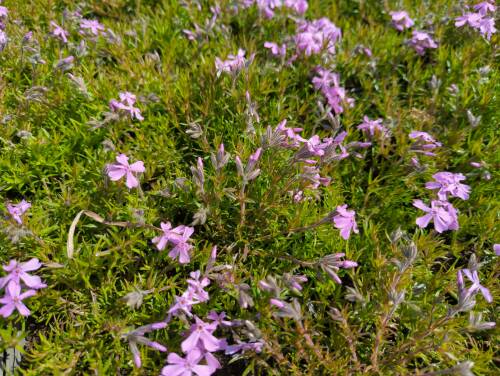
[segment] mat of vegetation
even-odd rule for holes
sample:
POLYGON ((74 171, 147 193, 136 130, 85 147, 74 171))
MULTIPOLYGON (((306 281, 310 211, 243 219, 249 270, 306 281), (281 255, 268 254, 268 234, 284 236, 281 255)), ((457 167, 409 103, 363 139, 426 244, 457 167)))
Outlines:
POLYGON ((0 5, 0 257, 0 374, 47 375, 417 375, 498 375, 500 363, 498 328, 499 267, 500 53, 495 25, 497 13, 494 1, 262 0, 4 0, 0 5))

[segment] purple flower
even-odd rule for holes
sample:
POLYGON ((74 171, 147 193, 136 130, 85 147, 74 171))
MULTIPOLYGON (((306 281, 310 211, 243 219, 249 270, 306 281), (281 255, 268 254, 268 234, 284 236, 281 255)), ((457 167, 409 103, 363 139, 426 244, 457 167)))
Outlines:
POLYGON ((469 287, 468 294, 473 294, 479 292, 480 292, 488 303, 491 303, 493 300, 492 296, 489 290, 485 287, 480 284, 479 277, 477 271, 475 270, 472 271, 468 269, 465 269, 461 270, 465 275, 472 283, 473 284, 469 287))
POLYGON ((161 376, 191 376, 194 374, 198 376, 211 376, 215 371, 215 369, 208 365, 200 365, 199 362, 205 357, 199 349, 194 349, 187 353, 185 359, 174 353, 169 353, 167 360, 169 364, 162 369, 161 376))
POLYGON ((188 316, 192 316, 191 312, 192 306, 199 303, 199 301, 195 299, 191 290, 188 289, 181 297, 175 296, 175 303, 169 309, 168 313, 174 315, 178 315, 181 311, 188 316))
POLYGON ((348 205, 344 204, 336 208, 336 212, 337 214, 333 217, 333 221, 336 228, 341 229, 340 234, 345 240, 349 239, 351 231, 357 234, 359 232, 355 218, 355 210, 347 210, 348 205))
POLYGON ((144 335, 152 331, 165 328, 168 324, 165 322, 156 323, 142 326, 127 333, 122 336, 129 342, 129 346, 132 353, 135 365, 137 368, 141 368, 142 362, 140 356, 140 352, 137 345, 142 344, 162 352, 166 352, 167 348, 159 343, 154 341, 150 340, 144 335))
POLYGON ((493 18, 484 17, 484 18, 480 20, 479 24, 479 28, 480 34, 486 38, 488 40, 490 40, 493 33, 496 33, 497 29, 495 27, 495 19, 493 18))
POLYGON ((277 44, 273 42, 265 42, 264 45, 265 48, 269 49, 272 55, 278 57, 282 57, 286 56, 286 44, 283 44, 280 46, 277 44))
POLYGON ((325 256, 320 259, 318 263, 323 271, 327 273, 335 282, 340 284, 343 282, 337 274, 337 273, 341 268, 345 269, 357 267, 358 266, 357 262, 350 260, 341 260, 345 255, 345 253, 335 253, 337 254, 332 254, 325 256))
POLYGON ((0 304, 4 304, 0 309, 0 315, 5 318, 11 315, 15 309, 23 316, 27 316, 30 315, 30 311, 22 302, 23 299, 30 297, 36 294, 36 290, 28 290, 21 294, 21 286, 15 282, 11 281, 7 286, 6 291, 6 295, 2 298, 0 298, 0 304))
POLYGON ((308 4, 307 0, 284 0, 284 5, 288 8, 294 10, 297 14, 301 15, 305 13, 306 12, 308 8, 308 4))
POLYGON ((414 30, 412 34, 412 38, 409 42, 409 45, 414 48, 418 55, 424 55, 426 49, 437 48, 437 44, 428 33, 414 30))
POLYGON ((479 12, 479 14, 483 15, 483 16, 490 12, 493 13, 496 11, 496 6, 488 1, 484 1, 482 2, 477 4, 473 6, 474 10, 475 10, 479 12))
POLYGON ((377 134, 381 135, 383 137, 387 137, 389 133, 389 130, 383 125, 382 124, 383 120, 382 119, 370 120, 369 117, 365 116, 364 115, 363 122, 357 126, 357 129, 361 130, 364 132, 369 134, 370 138, 372 138, 377 134))
POLYGON ((229 345, 225 347, 225 354, 228 355, 232 355, 240 351, 244 352, 247 351, 254 351, 259 354, 262 350, 263 346, 263 342, 255 342, 245 343, 237 340, 237 344, 233 345, 229 345))
MULTIPOLYGON (((2 31, 0 26, 0 52, 4 50, 7 44, 8 40, 8 38, 6 34, 3 30, 2 31)), ((1 25, 1 21, 0 23, 1 25)))
POLYGON ((23 263, 19 263, 15 260, 10 260, 9 264, 3 266, 3 270, 10 273, 5 277, 0 278, 0 289, 7 285, 7 283, 12 282, 18 285, 21 285, 21 280, 29 287, 33 289, 38 289, 47 287, 47 285, 42 282, 40 277, 36 276, 30 276, 27 272, 31 271, 38 270, 42 265, 37 258, 33 258, 28 261, 23 263))
POLYGON ((214 322, 210 323, 206 323, 200 319, 196 316, 194 316, 196 323, 191 326, 191 332, 189 336, 182 342, 181 347, 184 352, 191 352, 193 349, 200 348, 204 349, 209 352, 213 352, 220 349, 220 341, 215 337, 212 334, 217 327, 217 323, 214 322))
POLYGON ((113 99, 109 102, 109 106, 112 112, 124 112, 128 113, 132 120, 135 118, 140 121, 143 121, 144 119, 139 108, 134 107, 136 100, 136 96, 129 92, 119 92, 120 101, 113 99))
POLYGON ((321 91, 327 90, 331 87, 336 87, 340 86, 339 74, 333 73, 326 69, 319 66, 316 70, 317 77, 316 75, 312 80, 313 85, 316 90, 321 91))
POLYGON ((390 13, 392 20, 392 24, 397 30, 402 31, 405 29, 412 27, 414 25, 414 21, 411 19, 406 11, 392 11, 390 13))
POLYGON ((69 36, 69 33, 64 29, 53 21, 51 21, 50 24, 53 28, 53 29, 51 32, 51 34, 55 37, 59 39, 64 43, 67 43, 68 41, 67 37, 69 36))
POLYGON ((327 18, 322 18, 311 22, 305 21, 299 23, 298 32, 294 38, 297 50, 298 53, 302 53, 306 56, 310 56, 314 54, 318 54, 325 49, 328 53, 333 54, 335 53, 335 44, 339 42, 341 38, 341 30, 337 27, 327 18))
POLYGON ((438 194, 438 198, 443 201, 447 200, 449 194, 453 197, 458 197, 463 200, 467 200, 469 198, 470 186, 460 183, 460 181, 467 179, 463 174, 459 173, 443 172, 439 172, 435 174, 434 173, 433 177, 435 181, 426 183, 425 187, 432 190, 439 189, 438 194))
POLYGON ((457 212, 453 205, 445 201, 435 200, 431 201, 431 207, 429 207, 420 200, 415 200, 412 205, 428 213, 423 216, 416 219, 416 224, 421 228, 427 227, 431 220, 433 220, 435 229, 437 232, 441 233, 448 230, 458 230, 458 223, 457 212))
POLYGON ((6 205, 7 209, 8 212, 11 216, 17 223, 22 224, 22 221, 21 216, 31 207, 31 203, 28 202, 23 199, 20 203, 16 204, 10 204, 10 203, 6 205))
POLYGON ((231 327, 234 325, 233 322, 224 319, 227 317, 225 312, 221 312, 219 315, 216 311, 211 311, 207 316, 207 318, 211 320, 221 326, 226 327, 231 327))
POLYGON ((125 154, 119 154, 116 158, 117 163, 107 165, 107 173, 109 177, 112 181, 117 181, 126 176, 126 186, 130 189, 139 186, 139 182, 136 176, 137 174, 145 172, 145 169, 143 161, 139 161, 132 163, 134 164, 129 165, 128 158, 125 154))
POLYGON ((181 264, 188 263, 190 260, 189 252, 193 247, 187 242, 194 231, 194 228, 182 225, 176 227, 172 229, 170 222, 163 223, 162 221, 161 226, 163 231, 162 235, 153 238, 152 242, 157 245, 158 250, 163 250, 168 242, 174 246, 170 251, 168 255, 174 259, 178 257, 181 264))
POLYGON ((191 292, 192 296, 200 302, 205 302, 209 300, 209 294, 203 289, 210 284, 210 280, 205 277, 201 278, 201 274, 199 270, 189 274, 192 279, 188 279, 187 282, 189 286, 188 288, 191 292))
POLYGON ((98 36, 100 31, 104 31, 105 27, 96 20, 92 20, 82 19, 80 23, 80 27, 83 33, 84 32, 88 29, 92 35, 98 36))
POLYGON ((461 27, 465 25, 469 25, 470 27, 477 28, 479 27, 480 21, 482 19, 482 15, 478 13, 472 13, 468 12, 470 13, 466 13, 461 16, 456 18, 455 21, 455 26, 457 27, 461 27))
POLYGON ((221 75, 223 72, 230 73, 235 73, 244 68, 247 62, 245 56, 246 52, 242 49, 238 49, 238 53, 235 55, 228 55, 227 59, 223 61, 217 57, 215 60, 215 64, 217 73, 217 77, 221 75))
POLYGON ((418 152, 428 156, 435 156, 435 153, 429 151, 436 148, 442 146, 442 144, 434 139, 431 135, 426 132, 420 131, 412 131, 409 135, 410 138, 414 140, 414 142, 412 145, 412 149, 416 152, 418 152))
POLYGON ((8 8, 4 7, 5 6, 0 6, 0 20, 2 20, 6 18, 7 18, 8 14, 8 8))
POLYGON ((493 249, 494 251, 496 256, 500 256, 500 244, 495 244, 493 245, 493 249))

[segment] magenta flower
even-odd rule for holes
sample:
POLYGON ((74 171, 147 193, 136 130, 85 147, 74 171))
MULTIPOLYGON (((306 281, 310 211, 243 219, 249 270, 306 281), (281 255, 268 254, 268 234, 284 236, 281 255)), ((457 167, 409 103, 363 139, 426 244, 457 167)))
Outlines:
POLYGON ((339 74, 333 73, 326 69, 319 66, 316 70, 317 77, 316 75, 312 80, 313 85, 316 90, 320 91, 327 90, 331 87, 336 87, 340 86, 339 74))
POLYGON ((460 181, 467 179, 463 174, 459 173, 443 172, 439 172, 435 174, 434 173, 433 177, 435 181, 426 183, 425 188, 433 190, 438 189, 438 198, 443 201, 447 200, 448 196, 449 195, 453 197, 458 197, 466 201, 469 197, 470 190, 470 186, 460 183, 460 181))
POLYGON ((474 28, 479 28, 480 20, 482 19, 482 15, 478 13, 472 13, 468 12, 470 13, 466 13, 461 16, 456 18, 455 21, 455 26, 457 27, 461 27, 467 25, 474 28))
POLYGON ((30 276, 27 272, 31 271, 38 270, 42 265, 37 258, 33 258, 28 261, 23 263, 19 263, 15 260, 10 260, 9 264, 3 266, 4 271, 9 272, 7 276, 0 278, 0 288, 2 288, 10 282, 20 285, 22 280, 27 286, 33 289, 38 289, 47 287, 47 285, 42 282, 40 277, 36 276, 30 276))
POLYGON ((130 165, 128 161, 129 158, 124 154, 119 154, 116 158, 117 163, 107 165, 107 173, 109 177, 112 181, 117 181, 126 176, 126 186, 130 189, 139 186, 139 182, 136 176, 137 174, 145 172, 145 169, 143 161, 137 161, 130 165))
POLYGON ((327 18, 322 18, 311 22, 305 21, 299 23, 298 32, 294 38, 298 54, 299 52, 306 56, 310 56, 314 54, 318 54, 324 50, 331 54, 335 54, 335 44, 339 42, 341 38, 341 30, 337 27, 327 18))
POLYGON ((480 292, 488 303, 491 303, 493 300, 490 290, 480 284, 479 277, 477 271, 475 270, 472 271, 468 269, 464 269, 458 272, 463 272, 468 279, 472 282, 472 285, 469 287, 468 294, 473 294, 477 292, 480 292))
POLYGON ((36 294, 36 290, 28 290, 21 294, 21 286, 11 281, 7 286, 6 291, 6 295, 2 298, 0 298, 0 304, 4 304, 0 309, 0 315, 5 318, 11 315, 15 309, 23 316, 27 316, 30 315, 30 310, 23 304, 22 300, 32 296, 36 294))
POLYGON ((458 223, 457 212, 453 205, 445 201, 435 200, 431 201, 431 207, 429 207, 420 200, 414 200, 413 205, 427 213, 423 216, 416 219, 416 224, 421 228, 426 228, 432 219, 434 223, 435 230, 440 233, 449 230, 458 230, 458 223))
POLYGON ((175 296, 175 302, 169 309, 168 313, 175 316, 182 312, 188 316, 192 316, 191 312, 192 306, 200 302, 194 298, 192 291, 188 289, 181 297, 175 296))
POLYGON ((486 38, 487 40, 491 40, 491 35, 497 32, 497 30, 495 27, 495 19, 491 17, 485 17, 480 20, 479 24, 479 28, 480 34, 486 38))
POLYGON ((187 282, 189 286, 188 288, 191 292, 192 296, 200 302, 205 302, 209 300, 209 294, 203 289, 210 284, 210 280, 206 277, 201 277, 201 271, 190 272, 190 277, 193 279, 188 279, 187 282))
POLYGON ((214 322, 210 323, 206 323, 200 319, 196 316, 194 316, 196 323, 191 326, 191 332, 189 336, 182 342, 181 347, 184 352, 191 352, 193 349, 200 348, 204 349, 209 352, 213 352, 220 349, 220 341, 215 337, 212 334, 217 327, 217 323, 214 322))
POLYGON ((376 135, 379 135, 383 137, 387 137, 389 133, 389 130, 383 125, 382 124, 383 120, 382 119, 370 120, 369 117, 365 116, 364 115, 363 122, 357 126, 357 129, 361 130, 364 132, 369 134, 370 138, 372 138, 376 135))
POLYGON ((208 376, 212 375, 216 370, 208 365, 200 365, 199 363, 204 357, 200 350, 194 349, 188 353, 184 359, 175 353, 169 353, 167 360, 169 364, 163 368, 161 372, 161 376, 191 376, 194 374, 198 376, 208 376))
POLYGON ((308 4, 307 0, 284 0, 284 5, 288 8, 294 10, 297 14, 301 15, 305 13, 306 12, 308 8, 308 4))
POLYGON ((53 29, 51 32, 51 34, 55 37, 59 39, 64 43, 67 43, 68 41, 67 37, 69 36, 69 33, 64 29, 53 21, 51 21, 50 24, 53 28, 53 29))
POLYGON ((8 8, 4 7, 5 6, 0 6, 0 20, 2 20, 6 18, 7 18, 8 14, 8 8))
POLYGON ((348 205, 344 204, 336 208, 336 212, 337 214, 333 217, 333 221, 336 228, 341 229, 340 234, 345 240, 349 239, 351 231, 357 234, 359 232, 355 218, 355 210, 347 210, 348 205))
POLYGON ((109 102, 109 106, 112 112, 121 112, 128 113, 131 119, 136 119, 140 121, 144 121, 144 117, 141 114, 141 110, 134 106, 136 100, 136 96, 129 92, 120 92, 119 95, 120 101, 113 99, 109 102))
POLYGON ((6 205, 7 209, 8 212, 11 216, 17 223, 22 224, 22 220, 21 216, 31 207, 31 203, 28 202, 23 199, 20 203, 16 204, 10 204, 10 203, 6 205))
POLYGON ((410 138, 414 140, 414 142, 412 145, 412 150, 423 154, 429 156, 435 156, 435 152, 429 151, 442 146, 442 144, 434 139, 431 135, 426 132, 420 131, 412 131, 409 135, 410 138))
POLYGON ((341 268, 345 269, 357 267, 358 266, 357 262, 350 260, 341 260, 345 255, 345 253, 336 253, 325 256, 320 259, 319 264, 322 270, 328 274, 336 283, 342 284, 342 280, 340 278, 337 273, 341 268))
POLYGON ((170 222, 165 223, 161 222, 161 227, 163 231, 162 235, 153 238, 152 242, 157 245, 158 250, 163 250, 168 242, 174 246, 170 251, 168 255, 174 259, 178 257, 181 264, 190 262, 190 257, 189 252, 193 247, 187 242, 194 231, 194 228, 182 225, 176 227, 172 229, 170 222))
POLYGON ((214 311, 210 311, 207 317, 210 321, 211 320, 219 326, 219 325, 223 327, 230 327, 234 326, 233 322, 225 319, 227 316, 225 312, 221 312, 220 314, 214 311))
POLYGON ((104 31, 105 27, 96 20, 92 20, 82 19, 80 23, 80 27, 83 33, 84 32, 88 29, 92 35, 98 36, 100 31, 104 31))
POLYGON ((392 24, 397 30, 402 31, 405 29, 412 27, 414 25, 414 21, 411 19, 406 11, 392 11, 390 13, 392 20, 392 24))
POLYGON ((409 41, 409 45, 414 48, 418 55, 424 55, 426 49, 437 48, 437 44, 428 33, 414 30, 412 34, 411 40, 409 41))

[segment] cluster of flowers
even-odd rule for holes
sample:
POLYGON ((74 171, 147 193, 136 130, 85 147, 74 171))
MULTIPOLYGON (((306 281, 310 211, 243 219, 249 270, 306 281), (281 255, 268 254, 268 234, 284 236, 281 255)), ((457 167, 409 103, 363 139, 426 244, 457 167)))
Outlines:
POLYGON ((345 88, 340 85, 340 81, 339 74, 333 73, 326 69, 319 66, 316 70, 316 76, 312 80, 314 88, 322 93, 331 109, 337 114, 344 113, 344 106, 353 107, 354 105, 354 99, 347 96, 345 88))
POLYGON ((389 137, 390 133, 388 129, 382 124, 383 120, 381 119, 372 120, 367 116, 363 116, 363 122, 357 126, 357 129, 362 131, 367 134, 370 139, 377 137, 385 138, 389 137))
POLYGON ((425 188, 432 190, 438 190, 437 194, 438 200, 431 200, 431 207, 427 206, 420 200, 415 200, 413 205, 427 213, 424 216, 417 218, 416 223, 420 228, 426 228, 432 219, 434 223, 435 230, 440 233, 449 230, 457 230, 459 226, 458 221, 457 211, 454 207, 448 200, 449 197, 457 197, 466 201, 469 197, 470 187, 460 182, 466 179, 464 175, 460 173, 443 172, 439 172, 433 175, 434 181, 426 182, 425 188))
POLYGON ((279 8, 284 7, 288 8, 292 10, 296 13, 300 15, 304 14, 308 8, 308 4, 307 0, 242 0, 242 5, 246 8, 251 6, 256 5, 260 12, 267 18, 273 18, 275 14, 275 10, 279 8))
POLYGON ((5 318, 9 316, 16 310, 23 316, 28 316, 32 312, 24 305, 23 300, 36 294, 36 290, 47 287, 47 285, 43 283, 40 277, 31 275, 26 272, 37 270, 42 266, 38 259, 34 258, 26 262, 20 264, 15 260, 10 260, 9 264, 3 266, 3 270, 9 273, 7 276, 0 278, 0 288, 5 288, 5 293, 4 297, 0 298, 0 304, 4 304, 0 309, 0 315, 5 318), (26 291, 22 292, 23 284, 28 288, 26 291))
MULTIPOLYGON (((99 21, 93 20, 83 19, 79 13, 74 14, 79 20, 79 33, 84 36, 97 37, 103 33, 106 29, 99 21)), ((51 35, 65 44, 68 43, 68 37, 71 35, 68 31, 53 21, 51 21, 50 24, 52 28, 51 35)))
POLYGON ((193 247, 189 242, 189 240, 194 231, 194 228, 182 225, 172 228, 171 223, 169 222, 161 222, 161 228, 164 232, 159 236, 153 238, 152 242, 156 245, 158 250, 164 250, 167 244, 171 244, 173 247, 167 255, 173 259, 178 258, 181 264, 187 264, 190 260, 190 252, 193 247))
POLYGON ((484 1, 477 4, 472 8, 476 11, 474 12, 467 12, 461 16, 455 19, 455 27, 462 27, 467 25, 479 31, 481 35, 485 37, 490 40, 492 34, 496 32, 494 15, 496 10, 496 6, 492 2, 488 1, 484 1), (488 14, 491 13, 491 16, 488 14))
POLYGON ((324 50, 331 54, 335 54, 335 44, 340 41, 342 34, 340 29, 327 18, 326 17, 312 21, 306 21, 302 20, 298 22, 297 29, 297 33, 294 38, 298 55, 299 54, 304 54, 305 56, 309 56, 320 53, 324 50))
MULTIPOLYGON (((427 32, 414 30, 412 33, 412 37, 407 43, 420 55, 424 55, 426 49, 431 49, 437 48, 437 44, 427 32)), ((390 13, 392 21, 392 25, 399 31, 403 31, 410 28, 414 25, 414 21, 410 17, 406 11, 392 11, 390 13)))
POLYGON ((137 99, 135 95, 129 92, 119 92, 119 100, 113 99, 109 102, 109 107, 113 113, 122 114, 128 114, 133 121, 134 118, 142 122, 144 119, 139 108, 135 107, 134 105, 137 99))

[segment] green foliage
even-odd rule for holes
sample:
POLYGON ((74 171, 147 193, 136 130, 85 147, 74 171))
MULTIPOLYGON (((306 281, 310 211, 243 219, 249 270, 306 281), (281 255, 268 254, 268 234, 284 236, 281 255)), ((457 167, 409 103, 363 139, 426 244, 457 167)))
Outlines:
MULTIPOLYGON (((295 204, 287 192, 296 186, 297 168, 289 162, 294 152, 275 148, 265 149, 259 164, 262 173, 243 188, 233 159, 237 154, 245 164, 259 146, 268 124, 274 127, 285 118, 289 127, 301 127, 305 136, 332 136, 316 102, 322 99, 311 84, 313 67, 323 63, 319 57, 301 58, 290 67, 268 56, 264 41, 283 41, 295 32, 295 22, 282 11, 269 21, 252 9, 228 12, 229 1, 220 1, 222 12, 212 33, 192 43, 181 32, 212 17, 206 0, 199 11, 192 1, 115 0, 79 2, 84 17, 101 20, 121 41, 87 40, 87 54, 81 54, 77 24, 64 20, 72 35, 66 46, 49 36, 51 20, 63 25, 63 9, 76 10, 73 0, 3 1, 10 12, 6 30, 10 40, 0 58, 0 205, 25 199, 32 203, 21 232, 5 214, 0 221, 0 262, 38 257, 46 266, 39 273, 49 286, 28 301, 32 316, 0 319, 0 350, 15 347, 26 338, 19 374, 158 374, 165 362, 164 354, 141 346, 143 369, 134 369, 129 347, 121 336, 132 328, 162 320, 176 295, 183 294, 189 272, 206 268, 212 246, 218 245, 217 265, 232 267, 225 275, 233 283, 212 282, 209 303, 193 307, 201 318, 211 310, 225 311, 230 318, 252 321, 265 344, 263 353, 220 358, 228 374, 282 375, 373 374, 387 375, 460 373, 458 365, 471 360, 475 375, 498 375, 498 329, 472 331, 467 312, 449 316, 449 308, 457 304, 456 271, 465 267, 472 254, 479 258, 481 282, 499 299, 498 261, 491 247, 500 242, 498 185, 500 165, 498 35, 489 42, 466 29, 455 29, 452 19, 462 13, 453 1, 403 1, 421 30, 431 24, 439 48, 420 57, 405 44, 410 32, 399 33, 391 27, 388 13, 401 2, 309 0, 308 19, 327 17, 343 30, 343 39, 333 60, 327 63, 357 102, 339 117, 352 142, 364 139, 356 127, 365 115, 391 123, 391 142, 375 143, 363 159, 350 158, 324 167, 321 174, 333 178, 329 186, 306 192, 307 200, 295 204), (412 204, 413 199, 431 197, 423 185, 438 171, 463 172, 472 191, 469 201, 454 201, 459 211, 460 230, 441 234, 414 225, 419 212, 412 204), (183 266, 155 248, 151 239, 161 221, 188 225, 201 209, 207 217, 195 226, 193 259, 183 266), (261 279, 286 273, 304 274, 309 278, 300 295, 288 290, 287 298, 296 298, 301 306, 302 318, 275 318, 268 295, 257 288, 261 279), (140 190, 128 190, 122 182, 109 182, 103 169, 119 152, 146 163, 140 190), (103 122, 109 103, 123 90, 137 94, 144 121, 103 122), (422 171, 412 167, 408 132, 423 129, 444 143, 436 158, 421 157, 422 171), (344 202, 356 211, 360 233, 345 241, 331 223, 315 225, 344 202), (238 75, 216 75, 214 60, 237 52, 239 47, 257 55, 249 67, 238 75), (339 271, 343 284, 335 284, 315 263, 324 256, 339 252, 358 263, 357 268, 339 271), (76 225, 74 258, 67 258, 66 247, 69 227, 80 210, 92 211, 105 219, 100 222, 84 215, 76 225), (205 164, 205 193, 200 195, 189 170, 200 156, 205 164), (218 174, 209 161, 222 141, 232 158, 218 174), (72 74, 82 80, 80 86, 54 67, 59 58, 75 55, 72 74), (29 62, 35 53, 22 45, 22 37, 31 29, 45 65, 29 62), (415 260, 403 271, 393 262, 413 243, 418 250, 415 260), (255 306, 242 309, 236 284, 248 284, 255 306), (137 310, 125 305, 124 296, 137 290, 148 291, 137 310), (249 125, 247 90, 262 120, 249 125), (354 52, 359 44, 372 48, 373 58, 354 52), (471 127, 467 112, 481 116, 479 125, 471 127), (202 134, 196 139, 186 131, 198 123, 202 134), (405 292, 404 300, 395 304, 394 293, 405 292), (482 170, 469 166, 472 162, 484 161, 482 170), (113 221, 126 222, 135 226, 110 226, 113 221), (396 231, 406 235, 394 240, 396 231), (457 84, 458 93, 448 89, 457 84)), ((167 329, 151 333, 149 337, 177 352, 188 321, 173 320, 167 329)), ((483 314, 483 321, 495 321, 499 309, 478 296, 474 312, 483 314)))

